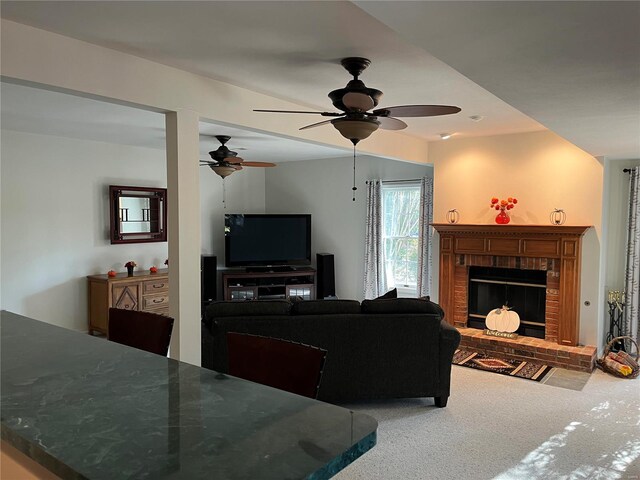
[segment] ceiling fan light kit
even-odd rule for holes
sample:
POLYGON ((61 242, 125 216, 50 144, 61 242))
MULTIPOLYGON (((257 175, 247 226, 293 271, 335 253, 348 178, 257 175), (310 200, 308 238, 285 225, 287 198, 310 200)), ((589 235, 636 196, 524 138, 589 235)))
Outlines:
POLYGON ((211 169, 212 170, 223 179, 235 172, 237 170, 234 168, 229 166, 225 166, 209 165, 211 169))
POLYGON ((355 146, 359 141, 367 138, 379 128, 380 124, 378 121, 368 118, 364 118, 360 120, 350 120, 342 118, 332 120, 330 121, 343 137, 350 140, 355 146))

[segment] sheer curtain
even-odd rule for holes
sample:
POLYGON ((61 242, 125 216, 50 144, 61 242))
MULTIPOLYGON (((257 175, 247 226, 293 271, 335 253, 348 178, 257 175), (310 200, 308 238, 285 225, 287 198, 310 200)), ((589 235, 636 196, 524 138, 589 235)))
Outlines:
POLYGON ((368 183, 367 192, 367 214, 365 244, 365 265, 364 288, 364 298, 369 299, 375 298, 386 292, 386 281, 384 269, 384 260, 382 242, 382 211, 381 180, 375 180, 368 183))
POLYGON ((431 253, 432 229, 430 225, 433 220, 433 178, 423 177, 421 181, 420 221, 419 230, 419 255, 417 285, 418 297, 430 296, 431 277, 432 257, 431 253))
POLYGON ((627 256, 625 282, 626 299, 624 313, 624 335, 631 336, 634 340, 638 341, 639 337, 639 324, 638 320, 640 292, 640 216, 640 200, 639 196, 640 176, 640 167, 634 167, 631 171, 629 202, 628 235, 627 256))

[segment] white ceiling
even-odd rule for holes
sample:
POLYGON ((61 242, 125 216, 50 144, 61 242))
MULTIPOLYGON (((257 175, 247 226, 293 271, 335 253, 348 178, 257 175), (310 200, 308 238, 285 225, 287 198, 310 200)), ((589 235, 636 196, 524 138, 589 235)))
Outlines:
POLYGON ((359 6, 401 34, 407 41, 430 52, 469 78, 563 137, 595 156, 603 155, 613 158, 640 158, 640 1, 604 1, 525 1, 503 2, 488 1, 468 2, 356 2, 359 6))
POLYGON ((163 114, 103 102, 71 95, 2 82, 0 86, 1 129, 98 141, 135 146, 165 149, 165 127, 163 114))
MULTIPOLYGON (((1 125, 3 129, 32 133, 58 136, 165 150, 165 119, 163 114, 40 89, 0 82, 1 125)), ((208 152, 217 148, 220 144, 214 135, 227 135, 232 137, 227 146, 232 149, 238 149, 238 153, 246 160, 277 162, 293 161, 340 157, 349 154, 349 149, 330 148, 309 143, 252 132, 224 125, 200 122, 200 145, 201 159, 210 159, 208 152)))
MULTIPOLYGON (((546 126, 593 154, 640 158, 640 74, 638 30, 639 2, 357 2, 141 2, 1 2, 2 17, 136 55, 322 110, 331 109, 327 92, 345 85, 350 76, 337 64, 340 58, 353 55, 369 57, 373 63, 360 78, 369 86, 385 92, 380 106, 408 104, 454 104, 464 109, 459 115, 423 119, 409 118, 406 133, 434 141, 442 131, 467 136, 501 134, 540 130, 546 126), (486 117, 479 123, 468 119, 471 114, 486 117)), ((300 115, 300 126, 313 122, 315 117, 300 115)), ((258 105, 254 107, 269 108, 274 105, 258 105)))

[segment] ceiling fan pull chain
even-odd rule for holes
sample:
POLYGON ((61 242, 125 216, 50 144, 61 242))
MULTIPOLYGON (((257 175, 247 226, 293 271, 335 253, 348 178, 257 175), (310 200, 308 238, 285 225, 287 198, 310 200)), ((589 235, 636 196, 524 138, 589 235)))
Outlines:
POLYGON ((353 185, 352 189, 353 195, 352 201, 355 201, 355 193, 357 189, 356 184, 356 145, 354 142, 353 151, 353 185))
POLYGON ((226 209, 226 185, 225 178, 222 179, 223 187, 223 208, 226 209))

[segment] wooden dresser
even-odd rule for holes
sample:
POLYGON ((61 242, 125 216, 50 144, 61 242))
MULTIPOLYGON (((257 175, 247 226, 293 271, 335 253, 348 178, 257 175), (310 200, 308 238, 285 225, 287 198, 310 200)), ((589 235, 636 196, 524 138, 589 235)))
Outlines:
POLYGON ((169 309, 169 290, 168 269, 163 269, 154 274, 146 272, 136 272, 133 276, 129 276, 125 273, 118 273, 116 277, 109 277, 105 274, 88 276, 89 302, 89 333, 99 332, 106 335, 108 327, 108 309, 111 307, 156 313, 168 315, 169 309))

